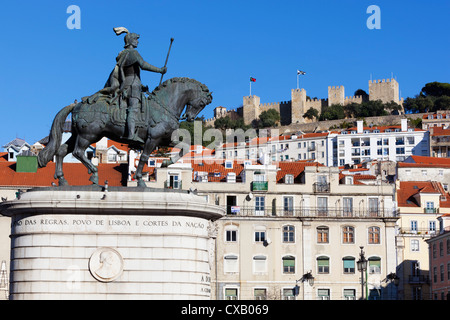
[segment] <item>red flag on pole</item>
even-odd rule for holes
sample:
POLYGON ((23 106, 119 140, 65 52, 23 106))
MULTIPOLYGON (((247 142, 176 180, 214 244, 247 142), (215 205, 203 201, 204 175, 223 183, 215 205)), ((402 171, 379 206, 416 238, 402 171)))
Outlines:
POLYGON ((256 79, 252 77, 250 77, 250 81, 252 82, 256 82, 256 79))

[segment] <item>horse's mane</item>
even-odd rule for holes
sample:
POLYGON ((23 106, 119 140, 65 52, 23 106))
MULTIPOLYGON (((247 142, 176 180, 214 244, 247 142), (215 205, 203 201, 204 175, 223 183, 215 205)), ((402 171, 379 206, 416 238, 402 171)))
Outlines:
POLYGON ((178 82, 185 83, 190 83, 199 85, 204 92, 209 92, 209 90, 207 86, 194 79, 189 78, 185 77, 174 77, 176 78, 172 78, 165 81, 160 85, 153 90, 153 93, 156 94, 164 88, 168 86, 169 84, 178 82))

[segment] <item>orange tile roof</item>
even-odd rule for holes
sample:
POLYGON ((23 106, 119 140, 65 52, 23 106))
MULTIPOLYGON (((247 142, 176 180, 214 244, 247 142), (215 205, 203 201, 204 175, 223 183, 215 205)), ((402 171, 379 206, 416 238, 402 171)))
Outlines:
POLYGON ((230 168, 225 168, 225 160, 220 160, 218 161, 209 161, 199 162, 195 161, 191 162, 193 171, 193 176, 192 178, 194 182, 196 173, 201 172, 208 172, 208 182, 225 182, 227 177, 228 173, 233 172, 236 174, 237 180, 244 168, 243 162, 235 160, 233 162, 233 168, 229 169, 230 168))
POLYGON ((446 128, 446 129, 442 127, 432 127, 430 131, 431 131, 431 136, 450 136, 450 128, 446 128))
POLYGON ((440 183, 432 181, 404 181, 400 182, 400 186, 397 190, 397 201, 399 207, 420 207, 420 203, 418 203, 414 196, 420 193, 439 193, 442 197, 446 197, 444 202, 441 198, 439 207, 450 207, 450 195, 444 191, 440 183))
POLYGON ((316 162, 312 162, 303 160, 304 161, 288 162, 278 162, 276 166, 280 169, 277 171, 276 182, 279 183, 284 183, 283 178, 284 180, 285 175, 290 174, 294 176, 294 182, 296 178, 297 179, 304 170, 306 166, 324 166, 321 164, 316 162))
POLYGON ((400 167, 450 167, 450 158, 427 157, 425 157, 427 156, 411 156, 405 160, 409 162, 399 162, 398 165, 400 167))
MULTIPOLYGON (((0 186, 18 186, 22 187, 51 186, 52 182, 58 183, 56 179, 54 179, 55 167, 55 163, 53 162, 48 163, 46 167, 38 169, 36 173, 24 173, 16 172, 16 162, 0 162, 0 186)), ((103 184, 107 179, 110 186, 126 186, 126 183, 128 171, 128 164, 102 164, 104 163, 98 165, 99 184, 103 184)), ((88 170, 82 163, 64 163, 63 168, 65 177, 70 185, 90 185, 88 170)))
MULTIPOLYGON (((437 115, 439 114, 425 114, 422 119, 428 120, 428 117, 431 116, 433 120, 434 119, 437 119, 437 115)), ((445 117, 446 113, 438 113, 443 116, 442 117, 442 118, 438 120, 445 119, 445 117)), ((450 113, 448 113, 449 114, 450 116, 450 113)))

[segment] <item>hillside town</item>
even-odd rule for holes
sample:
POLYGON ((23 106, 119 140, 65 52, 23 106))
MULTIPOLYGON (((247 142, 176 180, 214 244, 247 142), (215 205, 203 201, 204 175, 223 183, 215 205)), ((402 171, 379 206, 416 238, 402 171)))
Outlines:
MULTIPOLYGON (((218 300, 320 300, 448 300, 450 277, 450 112, 445 110, 422 114, 421 127, 413 126, 407 114, 399 115, 396 123, 389 125, 366 124, 364 120, 355 120, 352 126, 312 132, 295 131, 261 137, 247 137, 243 141, 225 142, 212 149, 199 145, 191 145, 188 153, 172 165, 165 167, 161 163, 181 151, 175 147, 154 153, 144 168, 144 179, 150 188, 183 190, 204 197, 208 203, 224 207, 227 214, 210 227, 210 235, 216 241, 210 253, 211 279, 211 298, 218 300)), ((39 170, 36 157, 48 141, 48 137, 32 144, 20 138, 4 143, 0 159, 0 190, 2 201, 10 200, 35 187, 56 187, 54 161, 39 170)), ((134 188, 137 184, 133 177, 141 153, 126 145, 105 138, 87 148, 86 155, 98 169, 100 183, 110 186, 134 188)), ((8 299, 10 254, 10 217, 0 217, 1 299, 8 299)), ((77 159, 67 156, 64 165, 66 178, 71 186, 85 185, 90 177, 86 169, 77 159)), ((63 139, 69 138, 71 125, 67 121, 63 139)))

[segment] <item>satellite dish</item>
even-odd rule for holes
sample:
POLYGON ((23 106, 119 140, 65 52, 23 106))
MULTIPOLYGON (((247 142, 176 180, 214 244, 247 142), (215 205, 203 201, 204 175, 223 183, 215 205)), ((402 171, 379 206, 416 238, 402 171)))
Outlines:
POLYGON ((247 196, 247 200, 249 201, 253 199, 253 194, 250 192, 247 196))

